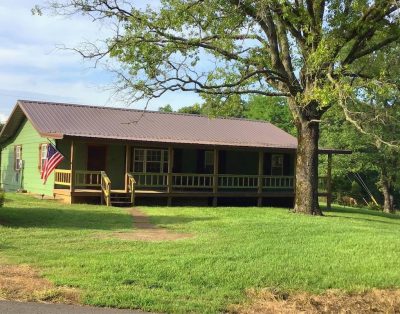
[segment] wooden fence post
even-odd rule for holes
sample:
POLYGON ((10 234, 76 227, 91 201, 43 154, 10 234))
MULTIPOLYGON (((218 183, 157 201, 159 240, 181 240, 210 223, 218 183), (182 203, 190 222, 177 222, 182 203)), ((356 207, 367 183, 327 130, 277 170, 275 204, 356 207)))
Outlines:
POLYGON ((172 198, 171 194, 173 190, 173 165, 174 161, 173 160, 173 148, 174 147, 170 146, 168 148, 168 165, 167 184, 167 190, 168 194, 167 205, 170 206, 172 205, 172 198))
POLYGON ((215 147, 213 157, 213 206, 217 206, 218 202, 218 196, 217 198, 218 188, 218 183, 219 165, 219 153, 217 149, 215 147))
POLYGON ((330 153, 328 154, 327 173, 327 209, 330 210, 331 210, 332 198, 332 180, 331 182, 332 174, 332 153, 330 153))
POLYGON ((128 178, 128 173, 130 172, 131 156, 131 148, 129 144, 125 145, 125 155, 126 153, 125 160, 125 191, 127 194, 128 190, 129 181, 128 178))
POLYGON ((70 151, 70 172, 71 170, 70 176, 71 174, 70 183, 70 202, 72 205, 73 201, 73 193, 75 189, 75 174, 74 155, 74 140, 71 140, 70 151))

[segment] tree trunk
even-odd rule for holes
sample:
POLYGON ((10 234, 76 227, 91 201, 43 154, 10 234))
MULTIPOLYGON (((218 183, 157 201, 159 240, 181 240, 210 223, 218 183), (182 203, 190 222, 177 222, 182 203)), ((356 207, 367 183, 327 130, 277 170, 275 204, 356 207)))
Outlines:
POLYGON ((298 142, 296 166, 296 191, 294 212, 313 215, 322 215, 318 201, 318 151, 319 129, 319 122, 314 122, 306 121, 297 121, 298 137, 298 142))
POLYGON ((382 178, 381 181, 382 187, 381 189, 383 194, 384 200, 384 206, 383 211, 386 213, 393 213, 395 212, 394 208, 393 195, 391 194, 391 190, 388 181, 384 178, 382 178))

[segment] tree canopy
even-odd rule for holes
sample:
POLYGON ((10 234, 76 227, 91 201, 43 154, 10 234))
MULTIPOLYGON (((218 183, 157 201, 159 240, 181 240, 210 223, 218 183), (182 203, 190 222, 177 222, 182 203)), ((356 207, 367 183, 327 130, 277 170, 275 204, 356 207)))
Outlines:
POLYGON ((295 136, 297 131, 293 121, 293 117, 290 112, 287 102, 286 98, 280 97, 268 98, 263 96, 255 95, 250 98, 246 105, 245 115, 247 118, 267 121, 282 129, 290 134, 295 136))
POLYGON ((395 203, 394 197, 395 189, 399 187, 400 179, 398 172, 400 165, 400 110, 400 64, 397 56, 400 51, 400 46, 391 46, 384 49, 378 54, 367 56, 368 63, 364 65, 364 74, 376 78, 374 82, 359 87, 359 97, 350 97, 345 100, 346 104, 344 112, 334 107, 329 110, 322 125, 322 143, 326 145, 340 145, 353 150, 353 155, 343 158, 344 165, 343 169, 355 171, 374 171, 378 173, 378 177, 375 183, 382 193, 384 201, 384 211, 393 212, 395 203), (380 84, 379 79, 383 75, 390 78, 387 84, 380 84))

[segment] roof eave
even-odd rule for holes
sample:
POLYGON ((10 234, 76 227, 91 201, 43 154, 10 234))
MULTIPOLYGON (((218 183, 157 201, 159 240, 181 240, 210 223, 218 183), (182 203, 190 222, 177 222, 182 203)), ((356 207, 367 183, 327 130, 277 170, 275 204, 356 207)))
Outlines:
POLYGON ((237 147, 257 149, 268 149, 291 150, 296 150, 297 148, 292 146, 272 145, 250 145, 243 143, 212 142, 205 141, 201 141, 195 142, 188 140, 157 139, 135 138, 131 138, 127 137, 125 138, 121 138, 110 136, 101 136, 86 134, 70 134, 66 133, 68 134, 64 134, 63 138, 79 138, 84 140, 95 139, 101 140, 120 141, 125 142, 148 143, 151 145, 152 143, 157 144, 164 144, 189 145, 199 146, 218 147, 237 147))
POLYGON ((64 134, 58 133, 38 133, 43 137, 55 139, 62 139, 64 138, 64 134))
MULTIPOLYGON (((25 109, 23 103, 19 100, 17 100, 16 104, 7 121, 2 129, 0 133, 0 144, 6 142, 14 135, 8 133, 5 137, 5 134, 11 126, 17 129, 19 126, 14 126, 10 125, 15 122, 13 118, 17 113, 19 109, 28 121, 29 120, 32 125, 38 133, 40 136, 55 139, 62 139, 64 136, 64 134, 52 132, 42 132, 31 118, 25 109)), ((22 120, 18 122, 19 125, 23 121, 22 120)), ((13 134, 16 132, 12 132, 13 134)))

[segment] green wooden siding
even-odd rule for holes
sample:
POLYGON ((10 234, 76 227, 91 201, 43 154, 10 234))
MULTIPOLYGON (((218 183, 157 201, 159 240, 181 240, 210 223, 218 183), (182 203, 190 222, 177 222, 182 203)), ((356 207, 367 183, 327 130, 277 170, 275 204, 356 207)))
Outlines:
POLYGON ((198 153, 196 149, 183 149, 178 148, 174 149, 174 167, 173 172, 178 173, 195 173, 199 171, 197 171, 198 165, 198 153))
POLYGON ((241 151, 228 150, 220 152, 220 160, 219 167, 221 171, 219 172, 226 174, 233 174, 254 175, 258 175, 258 152, 252 151, 241 151))
MULTIPOLYGON (((257 151, 231 150, 219 150, 219 174, 229 174, 258 175, 258 160, 259 156, 257 151)), ((207 173, 207 171, 204 167, 204 149, 198 149, 176 148, 174 151, 174 168, 173 172, 178 173, 207 173)), ((293 176, 294 174, 295 154, 285 153, 278 153, 266 152, 264 155, 264 169, 263 173, 266 175, 271 175, 271 155, 276 154, 282 154, 284 157, 283 175, 293 176)))
MULTIPOLYGON (((112 185, 112 189, 123 189, 125 184, 124 180, 125 176, 125 145, 107 145, 106 154, 106 168, 105 170, 111 181, 112 185)), ((87 170, 88 147, 91 143, 86 143, 74 141, 74 160, 75 170, 87 170)), ((62 154, 67 158, 60 164, 58 168, 63 169, 70 169, 71 139, 57 140, 57 147, 62 154)))
POLYGON ((107 148, 106 171, 111 181, 111 185, 112 189, 123 189, 125 186, 124 178, 125 178, 125 145, 108 145, 107 148))
MULTIPOLYGON (((87 170, 87 145, 88 144, 74 141, 74 164, 76 170, 87 170)), ((61 140, 57 140, 57 149, 63 154, 65 158, 63 162, 57 167, 60 169, 70 169, 70 165, 71 139, 63 139, 61 140)))
POLYGON ((54 174, 51 174, 44 186, 40 177, 40 172, 38 167, 39 163, 39 144, 48 142, 46 138, 41 137, 29 121, 25 120, 21 125, 16 134, 12 139, 3 145, 1 153, 1 187, 8 191, 14 191, 21 188, 26 190, 31 193, 43 194, 48 195, 53 195, 54 179, 54 174), (15 145, 22 145, 22 160, 24 160, 24 169, 19 172, 14 170, 14 149, 15 145))

